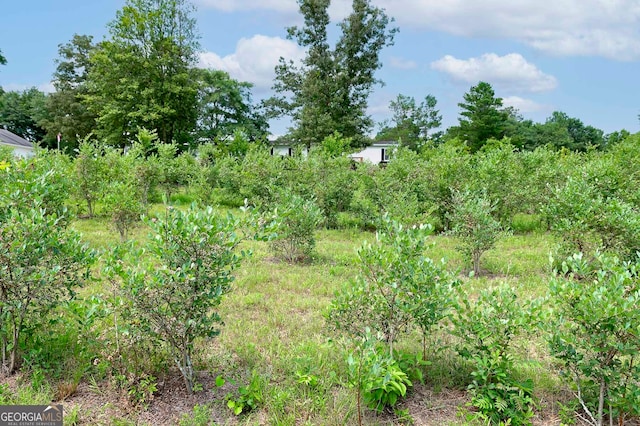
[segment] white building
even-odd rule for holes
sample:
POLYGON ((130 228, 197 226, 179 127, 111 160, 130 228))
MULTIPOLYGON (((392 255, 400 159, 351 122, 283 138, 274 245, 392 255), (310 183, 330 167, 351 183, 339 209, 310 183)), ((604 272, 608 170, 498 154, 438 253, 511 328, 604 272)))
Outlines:
POLYGON ((12 149, 16 157, 29 158, 35 156, 35 150, 33 144, 27 140, 9 131, 4 129, 0 129, 0 147, 8 147, 12 149))
POLYGON ((349 157, 356 162, 363 162, 367 161, 376 164, 385 164, 389 161, 391 152, 398 147, 398 143, 393 141, 379 141, 381 142, 376 142, 360 151, 349 155, 349 157))

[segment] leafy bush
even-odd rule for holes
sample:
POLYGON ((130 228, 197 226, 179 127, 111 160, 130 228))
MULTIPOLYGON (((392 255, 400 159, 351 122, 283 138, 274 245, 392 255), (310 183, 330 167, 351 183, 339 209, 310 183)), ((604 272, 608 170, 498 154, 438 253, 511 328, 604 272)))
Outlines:
POLYGON ((514 367, 515 362, 512 351, 513 339, 523 332, 528 331, 534 318, 534 305, 519 302, 515 293, 507 284, 497 288, 491 288, 481 292, 476 303, 471 305, 466 294, 461 294, 459 302, 452 318, 454 326, 453 333, 461 339, 457 349, 462 357, 470 361, 474 369, 472 373, 473 381, 468 387, 472 396, 471 405, 480 410, 475 416, 491 424, 500 424, 508 421, 513 425, 528 425, 533 414, 533 384, 531 380, 520 381, 515 378, 514 367))
POLYGON ((640 340, 639 336, 640 312, 638 308, 640 301, 640 261, 623 262, 609 255, 597 254, 593 262, 588 262, 585 256, 578 254, 565 260, 558 275, 550 282, 550 298, 555 314, 548 325, 551 354, 560 361, 563 377, 573 384, 578 401, 589 424, 601 426, 608 416, 610 423, 624 424, 627 416, 640 416, 640 370, 638 366, 640 351, 640 340))
POLYGON ((594 185, 589 183, 584 177, 571 178, 562 186, 556 187, 544 213, 551 230, 558 238, 560 242, 558 257, 564 258, 575 253, 582 253, 586 256, 594 256, 597 251, 606 251, 625 259, 632 259, 640 248, 640 213, 637 207, 613 197, 606 198, 594 185))
POLYGON ((141 216, 144 212, 144 207, 140 200, 135 186, 129 182, 112 182, 106 191, 104 199, 104 207, 105 213, 109 215, 112 224, 118 232, 122 241, 126 241, 130 230, 134 228, 141 220, 141 216))
POLYGON ((496 207, 494 203, 481 193, 466 192, 454 192, 452 212, 448 216, 450 223, 450 234, 458 238, 460 244, 458 248, 464 255, 471 265, 475 276, 480 275, 480 260, 483 253, 492 248, 503 233, 501 223, 492 216, 496 207))
POLYGON ((277 257, 290 263, 302 262, 310 260, 315 248, 315 232, 322 219, 322 214, 313 200, 305 200, 299 196, 286 191, 281 192, 275 213, 278 221, 277 236, 270 244, 273 251, 277 257))
POLYGON ((385 408, 393 408, 401 398, 405 397, 407 392, 413 385, 406 374, 390 354, 385 350, 381 350, 379 343, 371 334, 368 328, 362 337, 358 339, 354 349, 350 351, 347 359, 348 375, 349 384, 357 390, 358 425, 362 425, 362 413, 361 402, 363 399, 367 407, 381 413, 385 408))
POLYGON ((413 325, 418 326, 426 337, 431 328, 445 316, 450 306, 451 294, 455 280, 444 271, 444 266, 436 264, 424 254, 427 236, 430 232, 430 228, 426 226, 407 228, 385 216, 383 220, 383 228, 377 232, 375 244, 365 243, 358 251, 360 272, 355 280, 347 285, 333 300, 328 315, 329 326, 336 330, 344 331, 353 336, 363 337, 368 329, 380 334, 389 346, 389 354, 393 357, 393 344, 403 332, 413 325))
POLYGON ((195 379, 192 361, 192 355, 195 339, 216 336, 219 332, 216 326, 222 321, 216 309, 220 304, 224 295, 230 291, 234 279, 233 272, 247 253, 238 254, 236 249, 244 237, 242 233, 243 221, 230 215, 223 217, 210 208, 201 211, 194 204, 185 212, 171 208, 158 220, 145 220, 153 232, 144 250, 131 249, 127 257, 118 251, 114 251, 107 263, 106 276, 119 276, 122 281, 122 294, 131 305, 133 318, 144 336, 157 343, 165 344, 183 376, 187 389, 192 393, 195 379))
POLYGON ((93 253, 81 242, 79 234, 67 229, 63 220, 55 214, 47 214, 35 200, 35 208, 21 210, 14 207, 5 212, 0 222, 0 286, 2 290, 0 297, 0 330, 2 350, 2 367, 5 372, 13 373, 19 362, 18 348, 23 331, 28 330, 32 332, 42 325, 49 312, 61 302, 74 297, 74 288, 82 284, 88 273, 88 269, 93 260, 93 253))

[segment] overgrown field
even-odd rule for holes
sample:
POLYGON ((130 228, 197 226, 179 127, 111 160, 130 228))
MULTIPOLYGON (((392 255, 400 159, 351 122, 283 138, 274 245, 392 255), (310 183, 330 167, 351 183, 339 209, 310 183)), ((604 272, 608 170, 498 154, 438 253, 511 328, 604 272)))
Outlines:
POLYGON ((127 154, 86 142, 75 159, 46 152, 29 161, 15 161, 7 153, 0 162, 0 305, 2 356, 1 404, 63 403, 66 424, 266 424, 281 425, 634 424, 640 413, 640 285, 637 252, 640 248, 638 145, 636 135, 607 151, 582 154, 544 149, 520 153, 505 141, 472 155, 454 144, 432 147, 418 154, 400 150, 386 167, 351 164, 345 156, 320 149, 307 157, 275 158, 259 147, 234 155, 207 145, 195 156, 168 145, 154 145, 153 135, 143 133, 127 154))

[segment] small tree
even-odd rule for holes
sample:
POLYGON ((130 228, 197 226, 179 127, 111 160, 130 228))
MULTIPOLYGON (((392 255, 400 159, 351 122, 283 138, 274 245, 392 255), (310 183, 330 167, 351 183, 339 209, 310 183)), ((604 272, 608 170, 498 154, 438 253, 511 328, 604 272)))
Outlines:
POLYGON ((217 326, 222 321, 216 309, 222 301, 224 295, 231 291, 231 285, 234 279, 233 273, 247 253, 237 253, 238 246, 245 237, 242 233, 243 221, 231 215, 222 216, 209 207, 201 211, 194 204, 185 212, 168 207, 165 217, 158 220, 144 220, 153 232, 144 250, 133 250, 126 262, 111 261, 109 274, 121 276, 123 295, 131 302, 133 311, 143 333, 157 343, 166 345, 182 375, 187 389, 192 393, 195 379, 192 356, 195 340, 199 338, 211 338, 220 333, 217 326))
POLYGON ((452 287, 455 282, 441 267, 425 256, 426 238, 430 231, 429 226, 406 228, 385 216, 383 219, 374 244, 365 243, 358 252, 360 272, 355 281, 346 286, 342 292, 338 293, 331 306, 328 316, 330 324, 335 329, 345 331, 353 336, 364 337, 366 330, 370 329, 381 335, 388 346, 390 356, 393 357, 393 345, 400 335, 415 323, 423 333, 423 344, 432 326, 438 323, 446 314, 450 306, 452 287))
POLYGON ((26 329, 34 330, 43 320, 49 311, 56 307, 60 302, 74 297, 73 289, 81 284, 87 273, 93 257, 91 252, 81 242, 78 234, 65 228, 66 220, 39 207, 36 200, 36 207, 27 209, 11 209, 0 222, 0 335, 2 350, 2 363, 3 371, 10 374, 15 371, 19 360, 18 348, 22 332, 26 329))
POLYGON ((104 181, 101 168, 102 166, 101 162, 102 152, 94 143, 87 141, 82 141, 78 149, 78 154, 74 162, 75 170, 75 192, 77 197, 83 199, 86 203, 89 217, 93 217, 95 204, 99 199, 104 181))
POLYGON ((458 248, 472 265, 474 275, 477 276, 481 273, 480 260, 483 253, 493 248, 502 233, 502 226, 492 215, 495 205, 482 194, 475 194, 467 191, 454 193, 452 200, 452 211, 448 216, 451 226, 450 233, 459 239, 460 244, 458 248))
POLYGON ((573 384, 576 395, 584 413, 581 417, 590 425, 603 426, 608 416, 610 425, 616 419, 618 424, 624 424, 626 416, 638 416, 640 412, 638 397, 640 393, 640 369, 638 365, 640 353, 640 259, 633 262, 622 262, 611 256, 597 254, 593 262, 588 262, 578 253, 564 261, 560 273, 550 282, 550 297, 555 315, 548 324, 551 352, 561 363, 561 374, 573 384))
POLYGON ((279 220, 277 233, 277 237, 271 242, 271 246, 276 256, 290 263, 301 262, 309 260, 312 256, 315 248, 315 232, 322 219, 322 213, 313 200, 306 200, 295 194, 285 191, 279 195, 280 201, 276 209, 275 213, 279 220))

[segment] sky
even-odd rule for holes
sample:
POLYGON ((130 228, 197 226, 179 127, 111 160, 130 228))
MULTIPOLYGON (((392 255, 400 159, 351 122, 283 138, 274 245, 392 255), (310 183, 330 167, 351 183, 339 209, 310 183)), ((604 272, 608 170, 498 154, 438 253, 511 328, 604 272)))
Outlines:
MULTIPOLYGON (((390 118, 389 102, 401 94, 414 97, 419 104, 429 94, 436 96, 444 128, 457 124, 460 103, 465 92, 480 81, 489 82, 505 105, 516 107, 525 118, 543 122, 554 111, 562 111, 608 133, 623 129, 634 133, 640 130, 640 0, 372 0, 373 5, 384 8, 399 29, 394 45, 381 51, 382 67, 375 76, 385 83, 370 95, 368 112, 378 123, 390 118)), ((199 55, 199 66, 225 70, 235 79, 254 83, 254 101, 270 96, 275 65, 280 57, 295 60, 304 58, 304 51, 292 41, 286 39, 286 27, 302 24, 296 0, 194 0, 202 51, 199 55)), ((69 42, 75 33, 93 35, 96 42, 108 37, 107 25, 126 0, 2 0, 3 24, 0 28, 0 48, 9 63, 0 67, 0 85, 6 90, 22 90, 34 86, 45 91, 54 90, 50 81, 58 54, 58 45, 69 42)), ((337 37, 339 22, 349 13, 351 0, 332 0, 330 36, 337 37)), ((285 133, 289 122, 272 122, 271 132, 277 135, 285 133)))

